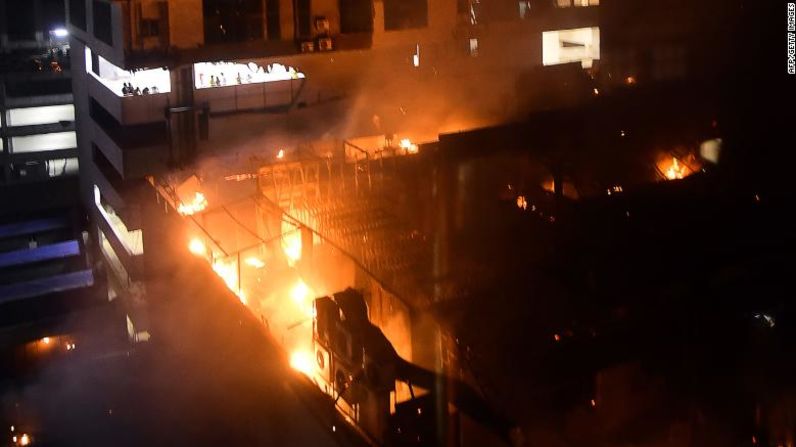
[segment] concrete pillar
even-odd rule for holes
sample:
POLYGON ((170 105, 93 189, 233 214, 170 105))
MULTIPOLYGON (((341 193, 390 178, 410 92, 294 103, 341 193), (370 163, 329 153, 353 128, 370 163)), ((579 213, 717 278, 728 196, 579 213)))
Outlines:
POLYGON ((194 108, 193 91, 193 65, 185 65, 172 71, 176 101, 176 105, 166 110, 166 116, 169 133, 169 141, 170 151, 169 162, 175 166, 182 166, 192 161, 196 154, 197 146, 197 112, 194 108))
POLYGON ((293 0, 279 0, 279 10, 280 22, 281 40, 294 40, 295 36, 294 4, 293 0))

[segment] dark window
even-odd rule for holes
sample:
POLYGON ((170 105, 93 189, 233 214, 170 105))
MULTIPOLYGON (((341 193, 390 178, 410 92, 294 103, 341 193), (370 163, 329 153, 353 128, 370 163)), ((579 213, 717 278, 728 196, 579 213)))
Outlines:
POLYGON ((427 0, 383 0, 384 6, 384 18, 385 30, 396 30, 422 28, 427 26, 428 20, 428 5, 427 0))
POLYGON ((340 29, 342 33, 373 32, 373 5, 372 0, 339 0, 340 18, 340 29))
POLYGON ((45 95, 67 94, 72 92, 71 79, 51 79, 47 80, 38 80, 34 82, 28 81, 6 81, 6 94, 10 97, 19 97, 45 95))
POLYGON ((299 37, 311 37, 311 16, 310 0, 296 0, 296 9, 297 29, 299 37))
POLYGON ((167 139, 165 116, 163 121, 153 123, 134 125, 122 125, 103 107, 93 98, 89 98, 89 114, 95 123, 101 127, 116 144, 123 149, 131 149, 139 147, 149 146, 166 143, 167 139))
POLYGON ((7 32, 9 40, 33 40, 35 37, 36 26, 34 5, 32 1, 12 1, 7 3, 7 32))
POLYGON ((268 39, 277 40, 281 38, 281 32, 280 11, 279 0, 266 0, 267 35, 268 39))
POLYGON ((100 76, 99 60, 99 56, 96 52, 91 52, 91 71, 98 76, 100 76))
POLYGON ((160 35, 159 27, 160 21, 157 19, 140 19, 140 32, 142 37, 156 37, 160 35))
POLYGON ((123 184, 123 178, 113 165, 102 152, 98 146, 92 142, 92 146, 93 160, 96 167, 104 176, 112 186, 118 190, 120 190, 123 184))
POLYGON ((96 0, 93 1, 93 28, 94 36, 109 45, 113 46, 111 15, 111 5, 107 3, 96 0))
POLYGON ((240 42, 263 39, 263 24, 264 20, 262 6, 262 0, 203 0, 205 42, 209 44, 240 42))
POLYGON ((86 5, 85 0, 67 0, 69 5, 69 20, 72 25, 79 28, 83 30, 87 30, 86 19, 86 5))
POLYGON ((484 15, 486 21, 505 21, 515 19, 518 15, 518 5, 517 0, 492 0, 484 2, 484 15))

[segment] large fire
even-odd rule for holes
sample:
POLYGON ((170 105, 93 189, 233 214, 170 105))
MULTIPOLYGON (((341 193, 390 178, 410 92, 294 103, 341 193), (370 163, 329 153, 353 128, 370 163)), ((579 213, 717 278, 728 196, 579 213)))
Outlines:
POLYGON ((660 171, 664 174, 665 178, 669 180, 675 180, 682 179, 693 173, 690 168, 675 157, 671 157, 671 160, 664 160, 659 166, 660 171))
POLYGON ((408 138, 402 138, 399 143, 399 147, 405 150, 407 153, 412 154, 418 153, 419 149, 417 144, 412 143, 410 139, 408 138))
POLYGON ((302 243, 300 231, 298 231, 290 224, 286 222, 282 222, 282 235, 281 242, 283 251, 287 259, 288 265, 292 267, 301 259, 302 243))
POLYGON ((303 280, 299 279, 297 283, 290 289, 290 296, 294 302, 306 317, 313 317, 314 310, 313 303, 314 293, 312 290, 303 280))
POLYGON ((192 215, 202 211, 206 209, 208 205, 208 202, 205 196, 200 192, 196 192, 193 197, 188 203, 182 202, 178 205, 177 211, 183 215, 192 215))
POLYGON ((265 263, 259 258, 255 256, 249 256, 251 257, 247 257, 244 261, 247 265, 252 267, 258 269, 265 267, 265 263))
POLYGON ((188 248, 191 253, 197 256, 205 256, 207 252, 206 246, 201 239, 197 238, 192 238, 189 243, 188 248))
POLYGON ((222 278, 229 289, 235 293, 243 304, 247 304, 246 296, 239 286, 239 279, 237 262, 233 259, 231 260, 217 259, 212 263, 212 267, 218 276, 222 278))
POLYGON ((308 349, 297 349, 290 354, 290 366, 294 369, 308 376, 312 376, 314 372, 314 366, 313 357, 308 349))

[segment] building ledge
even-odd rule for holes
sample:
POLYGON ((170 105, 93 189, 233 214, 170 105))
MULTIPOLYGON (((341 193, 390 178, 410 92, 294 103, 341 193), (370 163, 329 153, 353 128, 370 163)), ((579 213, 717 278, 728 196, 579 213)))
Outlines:
POLYGON ((9 109, 12 108, 42 106, 56 105, 73 104, 73 97, 72 93, 65 93, 63 94, 59 94, 36 96, 12 97, 5 97, 5 107, 9 109))
POLYGON ((26 299, 62 292, 89 287, 94 285, 94 277, 91 269, 82 270, 29 281, 0 286, 0 304, 5 304, 26 299))
POLYGON ((26 136, 43 134, 60 132, 75 131, 75 121, 61 121, 61 122, 42 124, 15 126, 7 127, 3 133, 7 136, 11 137, 18 136, 26 136))

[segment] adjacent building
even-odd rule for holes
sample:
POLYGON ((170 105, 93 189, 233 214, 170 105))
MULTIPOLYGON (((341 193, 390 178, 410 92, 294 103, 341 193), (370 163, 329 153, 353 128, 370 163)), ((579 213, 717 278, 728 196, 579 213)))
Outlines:
MULTIPOLYGON (((68 38, 65 26, 65 5, 63 1, 37 0, 28 2, 0 2, 0 316, 0 351, 13 350, 34 340, 67 337, 70 345, 88 333, 102 333, 114 325, 119 328, 117 340, 123 340, 123 319, 108 302, 103 281, 97 279, 86 233, 87 221, 79 195, 79 169, 68 38)), ((60 352, 65 348, 60 341, 47 349, 60 352)), ((10 369, 22 366, 18 362, 6 357, 10 369)))

